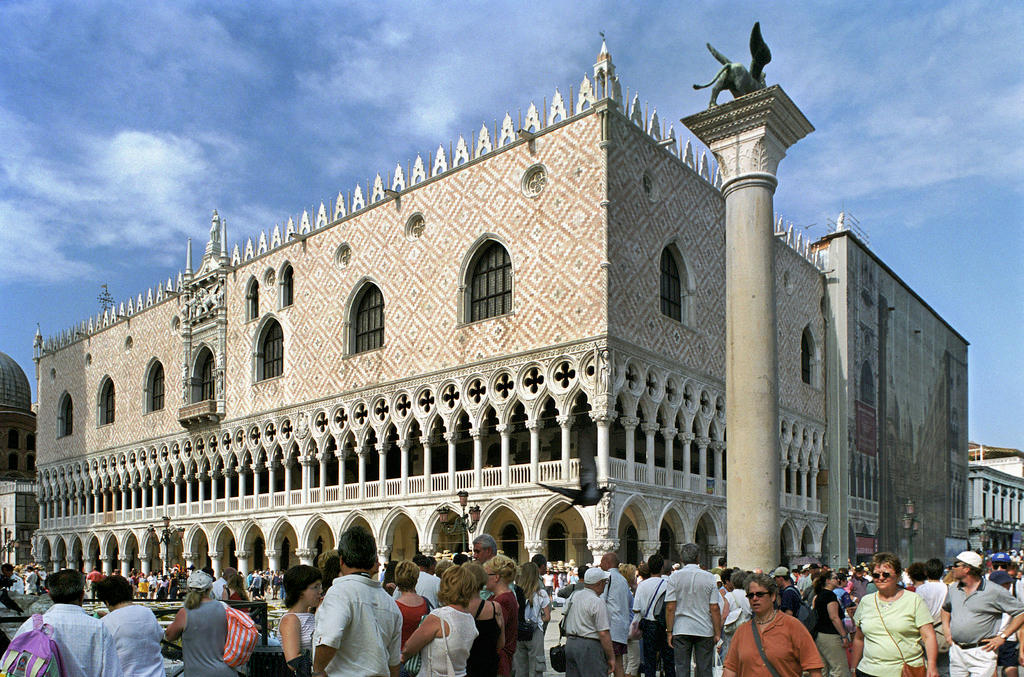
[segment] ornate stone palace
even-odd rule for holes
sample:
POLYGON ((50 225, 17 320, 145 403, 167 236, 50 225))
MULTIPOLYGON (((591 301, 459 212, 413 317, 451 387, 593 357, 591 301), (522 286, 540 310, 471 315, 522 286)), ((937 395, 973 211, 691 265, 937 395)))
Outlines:
MULTIPOLYGON (((459 508, 456 493, 464 489, 481 512, 475 533, 490 532, 505 552, 520 560, 541 551, 550 559, 588 562, 613 549, 630 561, 695 540, 708 561, 724 554, 726 501, 724 204, 715 167, 623 92, 609 54, 603 47, 591 80, 480 133, 374 180, 229 251, 226 223, 215 211, 204 253, 194 269, 190 243, 184 273, 53 338, 36 337, 41 525, 34 542, 36 558, 60 566, 129 570, 161 566, 160 520, 184 529, 173 541, 169 559, 183 564, 277 568, 310 561, 350 525, 363 524, 376 536, 382 560, 457 549, 463 537, 442 528, 438 507, 459 508), (611 489, 597 506, 578 509, 536 483, 573 484, 578 481, 577 437, 596 434, 598 480, 611 489)), ((780 224, 775 253, 779 364, 782 558, 822 554, 828 490, 850 465, 826 449, 825 319, 823 303, 828 252, 784 231, 780 224)), ((844 518, 833 553, 849 547, 844 518)))

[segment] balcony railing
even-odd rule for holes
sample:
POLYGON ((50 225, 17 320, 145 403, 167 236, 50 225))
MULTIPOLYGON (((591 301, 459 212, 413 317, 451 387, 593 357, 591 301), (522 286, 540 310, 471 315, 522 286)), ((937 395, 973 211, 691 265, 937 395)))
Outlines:
POLYGON ((219 409, 217 400, 210 399, 181 407, 178 411, 178 418, 179 422, 182 426, 187 428, 210 423, 216 423, 220 420, 222 413, 219 409))

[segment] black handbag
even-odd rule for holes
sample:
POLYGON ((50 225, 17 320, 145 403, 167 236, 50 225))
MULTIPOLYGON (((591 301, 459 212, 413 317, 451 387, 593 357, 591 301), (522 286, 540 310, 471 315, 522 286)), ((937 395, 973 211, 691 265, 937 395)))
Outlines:
POLYGON ((571 605, 572 596, 570 595, 565 607, 562 618, 559 623, 559 633, 560 643, 554 646, 549 649, 549 662, 552 670, 556 672, 562 673, 566 672, 567 666, 566 651, 564 639, 566 634, 565 631, 565 625, 571 605))

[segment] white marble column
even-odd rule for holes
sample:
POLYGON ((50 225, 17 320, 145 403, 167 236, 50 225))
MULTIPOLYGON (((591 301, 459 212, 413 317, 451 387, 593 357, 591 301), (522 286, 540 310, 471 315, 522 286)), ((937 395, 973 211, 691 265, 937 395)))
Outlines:
POLYGON ((411 440, 404 439, 399 441, 400 457, 400 496, 408 496, 409 463, 411 440))
POLYGON ((267 550, 266 552, 268 559, 269 568, 271 572, 276 572, 280 567, 280 551, 276 550, 267 550))
POLYGON ((211 551, 208 552, 211 562, 211 567, 214 573, 214 578, 219 578, 222 572, 222 564, 221 555, 223 554, 218 551, 211 551))
POLYGON ((499 424, 496 428, 500 436, 500 479, 502 487, 509 487, 511 429, 509 424, 499 424))
POLYGON ((635 480, 635 430, 639 422, 639 418, 626 416, 619 419, 625 433, 626 479, 631 482, 635 480))
POLYGON ((610 445, 610 427, 615 416, 614 412, 601 412, 596 414, 592 412, 591 417, 597 428, 596 460, 597 466, 597 481, 600 486, 604 486, 608 483, 609 471, 610 445))
POLYGON ((455 476, 456 474, 456 447, 458 432, 445 432, 444 437, 447 443, 448 485, 448 489, 449 493, 454 493, 456 484, 455 476))
POLYGON ((540 422, 533 420, 527 424, 530 435, 530 482, 535 483, 540 481, 540 473, 539 469, 540 463, 540 437, 539 433, 540 427, 540 422))
POLYGON ((249 572, 249 560, 250 552, 243 550, 236 550, 235 553, 238 564, 238 571, 244 578, 249 572))
POLYGON ((364 499, 366 496, 365 485, 366 487, 366 459, 370 449, 366 446, 362 446, 357 450, 358 462, 357 480, 358 482, 358 495, 360 499, 364 499))
POLYGON ((664 427, 661 431, 664 440, 665 452, 666 484, 671 488, 674 484, 673 480, 674 450, 674 442, 675 438, 678 433, 677 429, 673 427, 664 427))
POLYGON ((276 466, 273 458, 268 461, 268 500, 270 507, 274 507, 274 501, 276 481, 276 466))
POLYGON ((560 427, 561 435, 561 447, 560 451, 561 469, 561 481, 569 481, 570 477, 571 437, 572 416, 560 415, 555 418, 560 427))
POLYGON ((657 422, 645 422, 640 426, 645 435, 645 450, 646 482, 652 485, 654 481, 655 465, 655 435, 659 428, 657 422))
POLYGON ((290 506, 291 504, 292 469, 294 462, 290 457, 284 461, 285 479, 284 485, 285 501, 285 506, 290 506))
POLYGON ((423 466, 424 492, 428 494, 432 492, 432 441, 430 435, 423 435, 420 440, 423 451, 423 466))
POLYGON ((483 486, 482 478, 483 474, 483 461, 482 438, 482 431, 475 428, 470 431, 473 442, 473 448, 474 488, 479 489, 483 486))
POLYGON ((726 415, 733 461, 729 464, 728 493, 728 550, 730 563, 747 569, 772 566, 780 557, 779 529, 780 513, 778 479, 778 376, 773 195, 777 184, 776 170, 787 149, 814 129, 779 86, 771 86, 683 119, 684 124, 712 151, 718 161, 726 212, 726 415), (749 468, 757 468, 762 472, 750 473, 749 468))
POLYGON ((386 461, 387 441, 382 441, 377 443, 378 461, 378 471, 379 493, 379 498, 383 499, 386 495, 386 461))

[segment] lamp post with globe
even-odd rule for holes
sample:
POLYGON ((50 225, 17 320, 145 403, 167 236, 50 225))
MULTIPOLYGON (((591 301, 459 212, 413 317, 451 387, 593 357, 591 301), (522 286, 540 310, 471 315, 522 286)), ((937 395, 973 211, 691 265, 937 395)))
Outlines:
POLYGON ((147 531, 155 535, 163 546, 163 550, 162 561, 164 574, 168 573, 170 568, 170 547, 175 538, 180 539, 185 531, 185 527, 179 526, 172 528, 170 525, 171 518, 165 514, 162 519, 164 525, 162 529, 158 529, 151 525, 147 527, 147 531))
POLYGON ((449 535, 461 534, 462 551, 465 552, 468 546, 468 536, 474 532, 480 519, 481 509, 479 505, 475 505, 467 509, 469 494, 466 490, 461 490, 457 494, 462 515, 456 514, 447 506, 442 506, 437 510, 441 527, 449 535))

